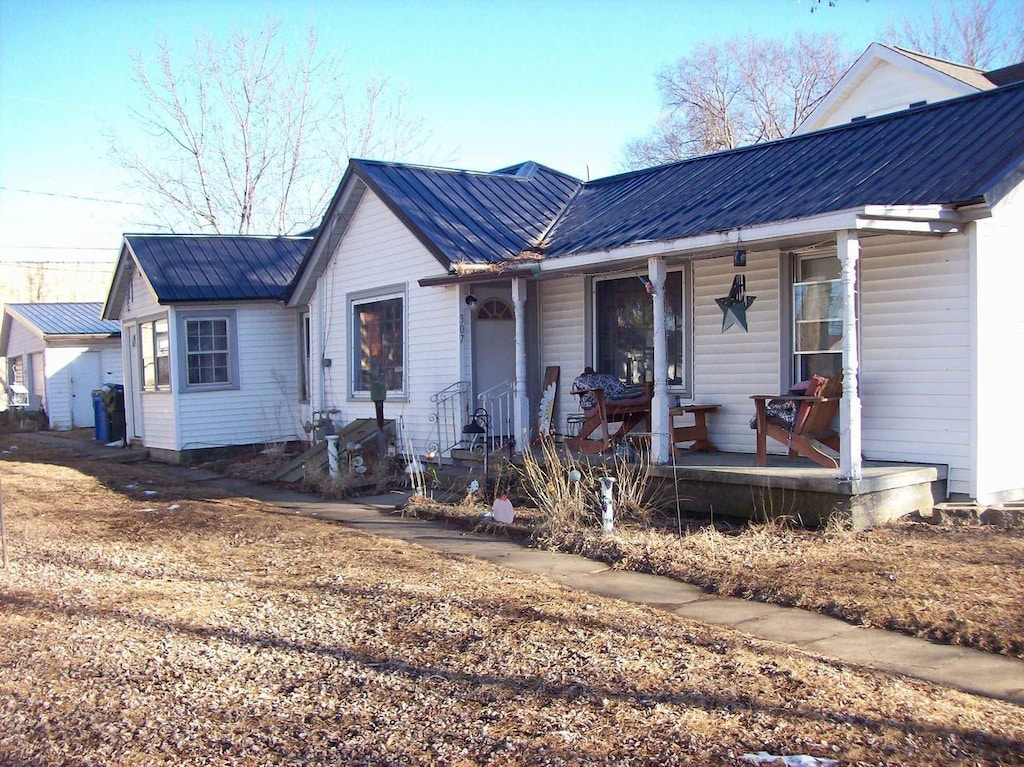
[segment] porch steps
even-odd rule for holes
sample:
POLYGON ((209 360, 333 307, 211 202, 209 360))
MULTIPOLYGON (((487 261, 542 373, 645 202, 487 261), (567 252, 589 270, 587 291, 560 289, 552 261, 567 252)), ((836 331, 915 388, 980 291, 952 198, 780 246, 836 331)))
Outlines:
POLYGON ((925 521, 935 524, 968 525, 988 525, 996 527, 1024 527, 1024 500, 987 505, 970 502, 962 503, 942 503, 934 505, 930 517, 924 517, 925 521))

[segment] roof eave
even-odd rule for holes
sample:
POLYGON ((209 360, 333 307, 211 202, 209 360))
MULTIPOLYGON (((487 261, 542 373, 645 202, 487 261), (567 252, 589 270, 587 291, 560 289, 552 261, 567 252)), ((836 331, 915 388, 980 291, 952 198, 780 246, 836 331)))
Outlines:
POLYGON ((445 286, 452 285, 491 282, 498 280, 525 277, 529 278, 537 276, 541 271, 538 261, 529 265, 515 266, 503 266, 499 268, 474 270, 458 273, 450 273, 425 277, 418 280, 418 284, 422 287, 445 286))
MULTIPOLYGON (((648 258, 671 255, 699 258, 726 254, 741 241, 748 248, 758 244, 763 245, 809 235, 824 235, 846 230, 876 233, 890 233, 937 236, 961 231, 966 218, 953 207, 940 205, 896 206, 869 206, 785 221, 713 232, 683 238, 638 242, 615 248, 556 256, 538 264, 539 271, 548 274, 605 268, 611 265, 638 261, 648 258)), ((986 216, 985 212, 975 210, 969 220, 986 216)))

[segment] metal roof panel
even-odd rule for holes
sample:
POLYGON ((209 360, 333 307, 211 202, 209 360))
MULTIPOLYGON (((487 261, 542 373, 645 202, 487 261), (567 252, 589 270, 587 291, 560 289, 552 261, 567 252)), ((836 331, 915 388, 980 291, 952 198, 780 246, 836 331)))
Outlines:
POLYGON ((195 301, 284 300, 304 254, 311 241, 311 237, 266 237, 246 235, 132 235, 124 236, 162 304, 195 301))
POLYGON ((100 318, 102 303, 96 302, 64 302, 62 303, 13 303, 7 305, 9 309, 31 324, 44 335, 106 335, 115 336, 120 334, 120 322, 113 320, 104 320, 100 318))
POLYGON ((611 249, 640 241, 669 240, 806 217, 870 205, 965 204, 987 196, 999 181, 1024 161, 1024 83, 781 140, 728 151, 588 183, 548 234, 546 256, 611 249))

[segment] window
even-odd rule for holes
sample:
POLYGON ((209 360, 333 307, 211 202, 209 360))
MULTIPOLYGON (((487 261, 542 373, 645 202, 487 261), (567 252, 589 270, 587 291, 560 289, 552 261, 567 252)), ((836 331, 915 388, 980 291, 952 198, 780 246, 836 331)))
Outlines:
POLYGON ((215 390, 237 388, 239 383, 236 329, 236 314, 233 310, 225 311, 212 310, 199 312, 183 312, 178 314, 176 324, 179 341, 177 355, 180 366, 179 382, 183 391, 194 390, 215 390))
POLYGON ((188 385, 224 384, 229 382, 229 362, 227 319, 219 319, 186 320, 186 372, 188 385))
MULTIPOLYGON (((653 302, 645 283, 636 276, 625 278, 595 280, 595 368, 600 372, 612 374, 627 384, 643 384, 654 371, 653 346, 653 302)), ((685 317, 684 272, 678 270, 667 273, 665 284, 665 302, 668 368, 668 384, 684 391, 687 387, 687 372, 685 363, 688 346, 685 317)))
POLYGON ((308 402, 310 398, 309 386, 311 366, 311 346, 310 317, 309 313, 305 313, 300 317, 299 334, 299 369, 298 373, 299 387, 299 399, 303 402, 308 402))
POLYGON ((793 330, 794 374, 797 381, 807 380, 814 374, 830 377, 842 369, 842 291, 840 279, 840 263, 835 255, 822 257, 804 258, 797 261, 797 280, 793 286, 793 330))
POLYGON ((143 390, 170 389, 169 342, 168 322, 166 317, 152 321, 144 322, 139 325, 143 378, 143 390))
POLYGON ((350 296, 349 300, 352 334, 354 349, 352 388, 355 395, 368 395, 373 384, 383 382, 389 392, 404 392, 404 362, 405 356, 404 339, 404 288, 365 296, 350 296))

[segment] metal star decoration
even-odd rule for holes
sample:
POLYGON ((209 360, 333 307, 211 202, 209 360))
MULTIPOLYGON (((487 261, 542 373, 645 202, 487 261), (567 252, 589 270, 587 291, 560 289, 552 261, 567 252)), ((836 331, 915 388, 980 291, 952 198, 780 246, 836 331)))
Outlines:
POLYGON ((715 298, 716 302, 723 312, 722 327, 721 332, 725 333, 732 325, 739 325, 745 332, 748 330, 746 314, 747 310, 755 300, 757 296, 747 296, 745 290, 745 275, 736 275, 733 280, 732 287, 728 296, 723 298, 715 298))

